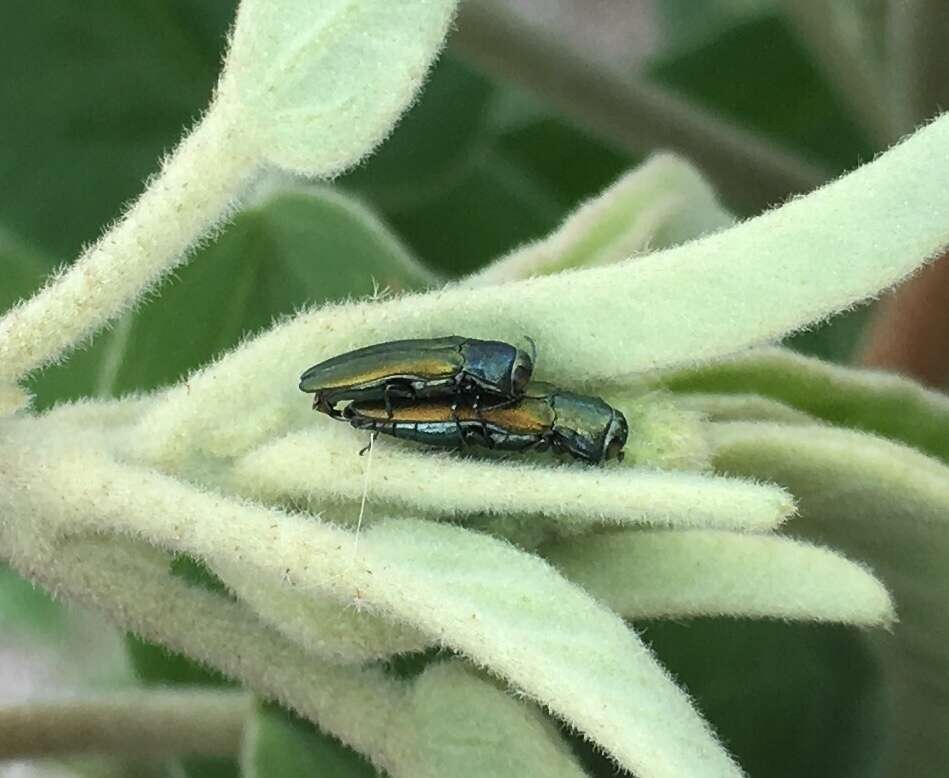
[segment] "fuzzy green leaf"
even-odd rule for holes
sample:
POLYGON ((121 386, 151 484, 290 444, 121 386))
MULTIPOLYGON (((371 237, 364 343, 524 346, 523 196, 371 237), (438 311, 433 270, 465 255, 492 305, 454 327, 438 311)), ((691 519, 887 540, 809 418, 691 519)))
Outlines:
MULTIPOLYGON (((40 565, 45 575, 54 575, 38 558, 50 551, 48 535, 64 537, 85 531, 131 533, 148 542, 208 560, 241 561, 247 577, 324 593, 414 626, 485 665, 608 748, 621 763, 648 778, 684 775, 734 777, 741 773, 686 698, 621 620, 554 572, 546 563, 501 541, 460 528, 404 519, 379 523, 358 536, 321 522, 202 491, 145 469, 112 462, 85 449, 75 449, 67 437, 38 441, 25 434, 29 425, 6 424, 16 432, 7 445, 29 449, 28 465, 9 462, 16 488, 5 494, 7 522, 0 525, 0 536, 18 565, 40 565), (32 489, 38 470, 50 489, 32 489), (76 498, 64 504, 59 496, 65 488, 76 498), (135 489, 118 486, 131 476, 135 489)), ((262 665, 241 665, 242 669, 267 676, 274 670, 269 660, 262 665)), ((195 590, 214 598, 216 612, 226 610, 227 599, 195 590)))
POLYGON ((262 159, 309 176, 325 176, 337 173, 365 157, 387 134, 418 91, 427 68, 440 50, 455 7, 455 0, 412 0, 395 4, 373 0, 330 0, 315 6, 306 0, 241 0, 218 93, 220 101, 242 106, 244 136, 262 159))
POLYGON ((466 280, 466 285, 478 286, 558 272, 567 269, 612 264, 645 252, 669 247, 731 225, 733 219, 720 204, 709 186, 696 169, 680 158, 669 154, 656 156, 622 177, 606 190, 579 207, 554 233, 539 241, 517 249, 466 280))
POLYGON ((333 514, 336 521, 355 525, 364 491, 370 516, 374 518, 389 507, 446 517, 470 514, 528 514, 546 518, 566 532, 582 531, 594 525, 639 523, 696 527, 765 530, 778 526, 794 509, 791 496, 770 486, 691 473, 671 473, 632 468, 545 467, 521 463, 477 461, 419 451, 385 440, 376 440, 367 484, 365 458, 357 455, 366 437, 334 421, 318 419, 312 431, 291 435, 256 451, 237 464, 232 483, 237 490, 253 498, 274 501, 290 499, 313 508, 346 500, 349 509, 333 514), (313 479, 313 471, 334 473, 333 479, 313 479))
POLYGON ((389 137, 365 163, 335 181, 337 185, 370 198, 377 207, 402 211, 416 203, 439 197, 450 184, 461 177, 477 157, 477 145, 483 142, 489 109, 495 88, 486 78, 447 54, 436 63, 417 103, 410 108, 389 137))
POLYGON ((949 589, 949 468, 909 448, 863 434, 826 428, 734 423, 718 427, 716 466, 724 471, 764 478, 786 485, 801 501, 801 514, 789 530, 841 549, 853 558, 867 561, 892 591, 900 620, 892 635, 872 638, 883 660, 887 720, 879 743, 880 775, 937 774, 949 760, 949 748, 943 734, 949 729, 949 713, 944 703, 949 691, 945 637, 948 627, 944 597, 949 589))
POLYGON ((815 418, 784 403, 755 394, 684 393, 676 396, 675 405, 684 410, 695 412, 712 421, 770 421, 788 424, 815 424, 815 418))
POLYGON ((416 732, 425 734, 417 745, 415 754, 418 764, 415 774, 418 778, 511 778, 584 778, 585 774, 551 722, 538 708, 506 691, 458 661, 435 663, 415 680, 406 716, 412 720, 416 732))
POLYGON ((458 288, 371 305, 331 306, 300 316, 231 354, 227 360, 197 375, 158 402, 142 422, 142 436, 156 461, 176 456, 173 449, 216 450, 234 451, 266 441, 295 401, 298 372, 309 364, 365 344, 401 337, 442 335, 464 328, 464 334, 518 342, 526 333, 535 339, 542 359, 536 375, 569 386, 628 376, 639 371, 710 360, 780 336, 886 288, 931 258, 949 239, 949 115, 928 126, 881 157, 827 187, 738 226, 676 248, 613 266, 564 273, 472 291, 458 288), (239 407, 244 423, 238 431, 227 424, 239 407))
POLYGON ((262 622, 303 648, 311 655, 344 665, 356 665, 405 653, 423 651, 432 641, 419 630, 363 610, 351 608, 328 596, 277 585, 261 580, 259 576, 248 576, 243 566, 238 563, 219 562, 215 564, 216 571, 247 606, 254 611, 262 622))
POLYGON ((914 382, 892 374, 840 367, 778 349, 765 349, 699 369, 669 373, 659 378, 663 385, 677 391, 726 393, 730 394, 754 392, 835 424, 882 435, 915 447, 949 463, 949 401, 944 394, 928 390, 914 382))
POLYGON ((383 765, 394 777, 413 778, 411 774, 399 769, 399 753, 387 744, 394 711, 404 703, 402 686, 387 679, 379 669, 348 668, 328 664, 309 655, 262 624, 240 605, 171 577, 165 559, 148 546, 125 541, 77 538, 53 547, 43 545, 33 533, 17 534, 17 552, 38 561, 45 559, 44 583, 79 600, 93 600, 122 626, 213 666, 268 698, 276 698, 383 765), (50 553, 56 556, 56 565, 49 566, 50 553))
POLYGON ((365 595, 436 634, 440 633, 476 661, 507 677, 517 686, 611 751, 621 764, 643 776, 703 775, 738 776, 741 772, 717 743, 685 698, 639 643, 638 638, 571 586, 565 586, 545 565, 527 555, 513 554, 507 545, 449 527, 405 520, 382 523, 368 531, 360 545, 364 564, 381 572, 364 580, 373 590, 365 595))
POLYGON ((60 369, 43 374, 32 383, 41 405, 91 394, 118 394, 152 389, 179 379, 240 342, 248 333, 264 328, 277 318, 310 303, 371 295, 377 290, 399 291, 427 286, 436 278, 415 262, 391 232, 365 206, 328 188, 296 186, 278 182, 260 192, 255 203, 246 209, 163 288, 160 299, 154 299, 121 322, 114 331, 60 369))
POLYGON ((895 618, 892 602, 884 586, 862 567, 828 550, 780 537, 706 531, 651 531, 622 530, 559 543, 543 550, 544 555, 565 575, 627 619, 724 615, 839 622, 864 626, 889 625, 895 618))

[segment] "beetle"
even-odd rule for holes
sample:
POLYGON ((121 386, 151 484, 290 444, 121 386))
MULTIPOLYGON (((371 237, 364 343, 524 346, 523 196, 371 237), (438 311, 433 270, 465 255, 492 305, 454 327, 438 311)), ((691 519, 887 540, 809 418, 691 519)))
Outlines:
POLYGON ((343 414, 353 427, 446 448, 463 448, 474 445, 505 451, 550 450, 567 454, 594 465, 610 459, 623 459, 622 451, 628 436, 628 425, 623 414, 598 397, 579 395, 535 382, 528 387, 524 396, 512 404, 488 408, 478 408, 467 398, 449 398, 418 402, 398 402, 389 410, 382 403, 357 401, 347 406, 343 414))
POLYGON ((439 338, 390 341, 354 350, 316 364, 302 374, 299 387, 302 392, 314 393, 313 408, 336 418, 342 417, 336 404, 348 401, 383 401, 388 414, 392 412, 392 401, 398 399, 426 399, 462 395, 477 398, 483 394, 495 398, 497 405, 512 402, 523 393, 533 373, 533 357, 524 351, 504 342, 449 336, 439 338))

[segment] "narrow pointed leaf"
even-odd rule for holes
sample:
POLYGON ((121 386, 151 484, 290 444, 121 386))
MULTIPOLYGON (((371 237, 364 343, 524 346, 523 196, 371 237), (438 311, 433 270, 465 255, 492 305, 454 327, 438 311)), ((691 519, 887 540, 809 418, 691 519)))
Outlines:
POLYGON ((364 492, 369 516, 376 517, 390 505, 438 516, 462 516, 466 514, 534 514, 549 518, 567 531, 586 528, 594 524, 621 524, 636 523, 763 530, 777 527, 794 509, 792 497, 783 491, 768 485, 691 473, 674 473, 618 467, 593 469, 582 466, 545 467, 509 461, 501 462, 480 461, 410 449, 384 440, 375 440, 371 462, 357 454, 365 437, 338 423, 322 419, 315 430, 286 437, 253 453, 237 464, 233 479, 236 488, 249 497, 270 501, 289 499, 302 501, 314 510, 344 500, 351 506, 348 523, 356 525, 364 492), (313 472, 332 472, 332 478, 313 478, 313 472))
POLYGON ((790 424, 815 424, 816 418, 808 414, 780 401, 756 394, 737 393, 733 394, 696 392, 676 395, 675 402, 679 408, 696 412, 711 421, 767 421, 790 424))
POLYGON ((141 435, 155 461, 175 456, 174 449, 215 450, 214 435, 239 413, 244 420, 242 435, 248 446, 268 438, 268 421, 281 416, 295 395, 296 378, 307 365, 362 345, 400 337, 445 335, 456 331, 517 342, 527 334, 535 339, 541 358, 537 378, 553 378, 567 387, 602 379, 616 379, 646 370, 711 360, 781 336, 880 292, 931 258, 949 241, 949 119, 946 115, 879 158, 818 191, 737 226, 676 248, 613 266, 569 272, 481 289, 477 293, 457 288, 370 305, 335 306, 304 314, 233 353, 229 358, 190 379, 187 386, 168 394, 143 421, 141 435))
POLYGON ((883 660, 886 721, 885 735, 880 742, 880 775, 937 774, 949 760, 949 746, 943 734, 949 729, 949 710, 944 703, 949 693, 949 674, 945 637, 949 628, 946 605, 949 575, 949 468, 911 449, 874 437, 844 430, 735 423, 721 425, 717 439, 716 466, 722 470, 773 480, 790 488, 801 501, 801 514, 788 530, 843 550, 849 557, 868 562, 892 592, 900 621, 891 635, 873 638, 883 660))
POLYGON ((403 715, 412 722, 412 730, 420 734, 415 757, 417 764, 415 775, 419 778, 442 778, 446 776, 461 778, 584 778, 585 774, 553 724, 536 706, 511 694, 458 661, 435 663, 414 682, 410 700, 403 715))
POLYGON ((827 549, 772 535, 752 535, 705 531, 655 531, 621 530, 563 542, 544 549, 543 553, 562 573, 627 619, 726 616, 828 621, 867 626, 889 625, 895 617, 892 601, 883 585, 866 569, 827 549))
POLYGON ((765 349, 698 369, 668 373, 660 377, 661 384, 677 391, 691 392, 740 393, 754 392, 835 424, 882 435, 915 447, 945 461, 949 461, 949 398, 907 379, 888 373, 842 367, 780 349, 765 349))
POLYGON ((672 154, 662 154, 653 157, 619 179, 607 189, 579 207, 555 232, 543 239, 516 250, 466 279, 465 286, 481 286, 583 267, 612 264, 645 252, 664 249, 731 225, 734 220, 718 201, 712 189, 697 170, 684 160, 672 154))
MULTIPOLYGON (((18 532, 17 563, 42 567, 41 584, 75 601, 91 603, 125 628, 195 659, 239 680, 265 698, 277 699, 402 778, 412 778, 412 773, 399 771, 397 758, 386 749, 392 715, 404 701, 402 685, 387 678, 380 670, 332 665, 312 656, 263 625, 241 605, 172 577, 162 556, 143 544, 79 537, 52 545, 34 533, 18 532)), ((0 525, 0 537, 8 540, 7 527, 0 525)), ((8 553, 13 544, 5 543, 8 553)))
MULTIPOLYGON (((377 524, 356 539, 352 534, 314 520, 223 498, 144 470, 90 457, 89 452, 72 450, 64 440, 32 443, 30 466, 10 464, 17 487, 6 498, 7 525, 0 524, 0 540, 12 545, 5 551, 24 564, 52 537, 85 531, 131 533, 146 541, 208 560, 241 561, 247 576, 321 591, 415 626, 487 667, 607 748, 622 765, 646 778, 693 776, 731 778, 742 774, 687 698, 618 616, 605 609, 539 559, 492 538, 460 528, 404 519, 377 524), (38 468, 50 489, 31 489, 38 468), (65 504, 59 497, 66 488, 75 498, 65 504)), ((255 672, 270 673, 271 657, 255 672)), ((28 445, 20 433, 14 444, 28 445)))
POLYGON ((355 665, 397 654, 424 650, 432 641, 417 630, 365 611, 357 610, 333 598, 267 582, 246 574, 238 564, 217 562, 214 566, 215 571, 229 587, 262 621, 312 655, 337 663, 355 665))
POLYGON ((280 179, 261 189, 213 242, 197 251, 193 261, 177 273, 177 277, 162 288, 161 295, 132 312, 116 328, 60 368, 42 373, 32 383, 41 406, 90 395, 109 396, 151 390, 178 380, 237 345, 247 334, 267 328, 274 320, 309 303, 372 295, 375 289, 395 291, 428 287, 436 277, 416 262, 390 230, 364 205, 326 187, 294 185, 280 179), (185 330, 188 336, 168 337, 178 330, 185 330))

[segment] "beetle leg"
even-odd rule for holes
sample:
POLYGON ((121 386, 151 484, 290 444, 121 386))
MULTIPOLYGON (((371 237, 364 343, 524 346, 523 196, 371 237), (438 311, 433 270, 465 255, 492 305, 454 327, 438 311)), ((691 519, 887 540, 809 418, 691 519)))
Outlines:
MULTIPOLYGON (((489 411, 507 407, 517 402, 519 398, 505 398, 496 403, 484 407, 484 410, 489 411)), ((480 395, 478 395, 476 400, 480 401, 480 395)))
POLYGON ((339 400, 334 401, 327 399, 326 395, 318 395, 319 399, 314 398, 314 408, 334 419, 341 420, 345 418, 345 414, 343 410, 339 410, 336 406, 339 400))
POLYGON ((458 403, 456 399, 452 403, 450 407, 453 419, 455 423, 461 448, 466 449, 468 448, 468 443, 460 420, 458 416, 458 403))
POLYGON ((480 401, 482 397, 478 394, 475 394, 473 398, 471 407, 474 414, 480 423, 483 437, 487 440, 487 428, 485 420, 481 411, 480 401))
POLYGON ((369 443, 365 446, 358 452, 359 456, 363 456, 373 445, 377 432, 374 431, 370 433, 370 438, 369 443))
POLYGON ((557 450, 557 445, 555 441, 552 441, 547 438, 542 436, 535 443, 530 446, 530 448, 538 452, 545 452, 552 449, 556 452, 557 450))
POLYGON ((489 434, 486 420, 481 413, 479 404, 480 396, 476 396, 473 407, 476 415, 480 423, 482 436, 487 447, 492 450, 495 448, 495 442, 489 434))
POLYGON ((391 419, 393 416, 392 402, 391 401, 390 393, 393 387, 393 384, 386 384, 384 391, 384 401, 386 409, 387 418, 391 419))
POLYGON ((314 397, 312 405, 313 410, 321 412, 333 418, 340 418, 341 414, 337 411, 331 403, 327 401, 324 395, 317 393, 314 397))
POLYGON ((383 398, 387 414, 387 418, 393 418, 393 406, 392 402, 393 398, 414 400, 418 400, 418 394, 415 388, 410 384, 404 384, 392 383, 385 386, 383 394, 383 398))

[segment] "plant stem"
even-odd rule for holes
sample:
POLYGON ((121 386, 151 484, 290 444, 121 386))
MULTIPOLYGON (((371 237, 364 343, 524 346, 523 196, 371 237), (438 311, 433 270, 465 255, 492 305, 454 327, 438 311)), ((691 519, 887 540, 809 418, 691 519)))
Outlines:
POLYGON ((217 104, 206 115, 165 162, 160 173, 151 180, 143 193, 118 221, 67 270, 54 278, 37 295, 9 311, 0 321, 0 383, 15 383, 33 370, 63 357, 66 353, 130 307, 149 288, 185 259, 189 250, 229 213, 234 201, 255 170, 253 159, 239 147, 234 111, 217 104))
POLYGON ((889 73, 888 86, 891 110, 898 129, 905 132, 911 131, 926 119, 949 107, 949 60, 945 55, 946 36, 949 31, 949 5, 943 0, 890 0, 889 7, 887 36, 889 73))
POLYGON ((822 69, 842 100, 847 104, 875 144, 880 148, 888 147, 899 135, 896 122, 885 101, 882 86, 882 73, 877 73, 871 62, 857 51, 855 46, 843 35, 836 17, 835 9, 831 3, 782 0, 786 16, 798 33, 799 38, 822 69))
MULTIPOLYGON (((135 535, 145 543, 195 555, 214 567, 216 560, 240 562, 251 579, 325 594, 417 628, 436 641, 462 652, 533 697, 606 748, 631 772, 659 776, 690 774, 736 778, 741 773, 681 691, 662 670, 645 645, 619 619, 537 559, 487 535, 410 519, 380 522, 361 536, 358 560, 352 560, 353 534, 306 517, 205 493, 162 476, 61 445, 44 451, 19 439, 6 443, 9 490, 0 491, 0 547, 17 569, 53 588, 107 604, 127 624, 133 603, 152 629, 163 628, 162 641, 182 652, 215 665, 288 703, 362 752, 396 759, 399 688, 378 670, 319 665, 315 658, 292 646, 249 646, 245 653, 236 644, 251 628, 224 623, 213 637, 201 623, 202 640, 194 635, 198 621, 182 613, 182 595, 168 599, 169 575, 162 571, 161 590, 124 589, 142 573, 131 569, 116 592, 118 560, 107 557, 90 566, 89 551, 61 533, 135 535), (300 699, 303 682, 312 700, 300 699), (69 569, 68 551, 80 565, 69 569)), ((203 622, 239 607, 215 594, 203 622)), ((107 554, 120 545, 115 537, 105 545, 107 554)), ((205 592, 191 591, 191 601, 205 592)))
POLYGON ((26 703, 0 707, 0 759, 27 759, 72 754, 101 754, 139 756, 166 756, 192 754, 211 756, 237 755, 246 719, 252 712, 251 695, 241 691, 193 689, 177 691, 136 691, 75 699, 26 703))
POLYGON ((621 147, 638 154, 660 148, 678 150, 697 163, 732 202, 746 209, 758 210, 794 194, 810 190, 828 179, 827 172, 794 156, 658 87, 639 80, 627 79, 598 67, 580 54, 532 29, 502 5, 471 0, 462 6, 452 44, 475 63, 499 77, 518 81, 546 97, 567 115, 621 147))
MULTIPOLYGON (((195 659, 241 681, 264 698, 275 700, 304 716, 397 777, 409 775, 397 766, 408 758, 413 742, 396 714, 405 703, 403 683, 388 679, 380 669, 331 664, 311 655, 264 624, 244 606, 188 584, 170 574, 166 559, 151 550, 115 539, 76 538, 54 545, 21 531, 17 535, 19 558, 15 564, 21 573, 60 595, 95 608, 121 627, 195 659)), ((0 522, 0 535, 6 548, 13 546, 6 528, 0 522)))

